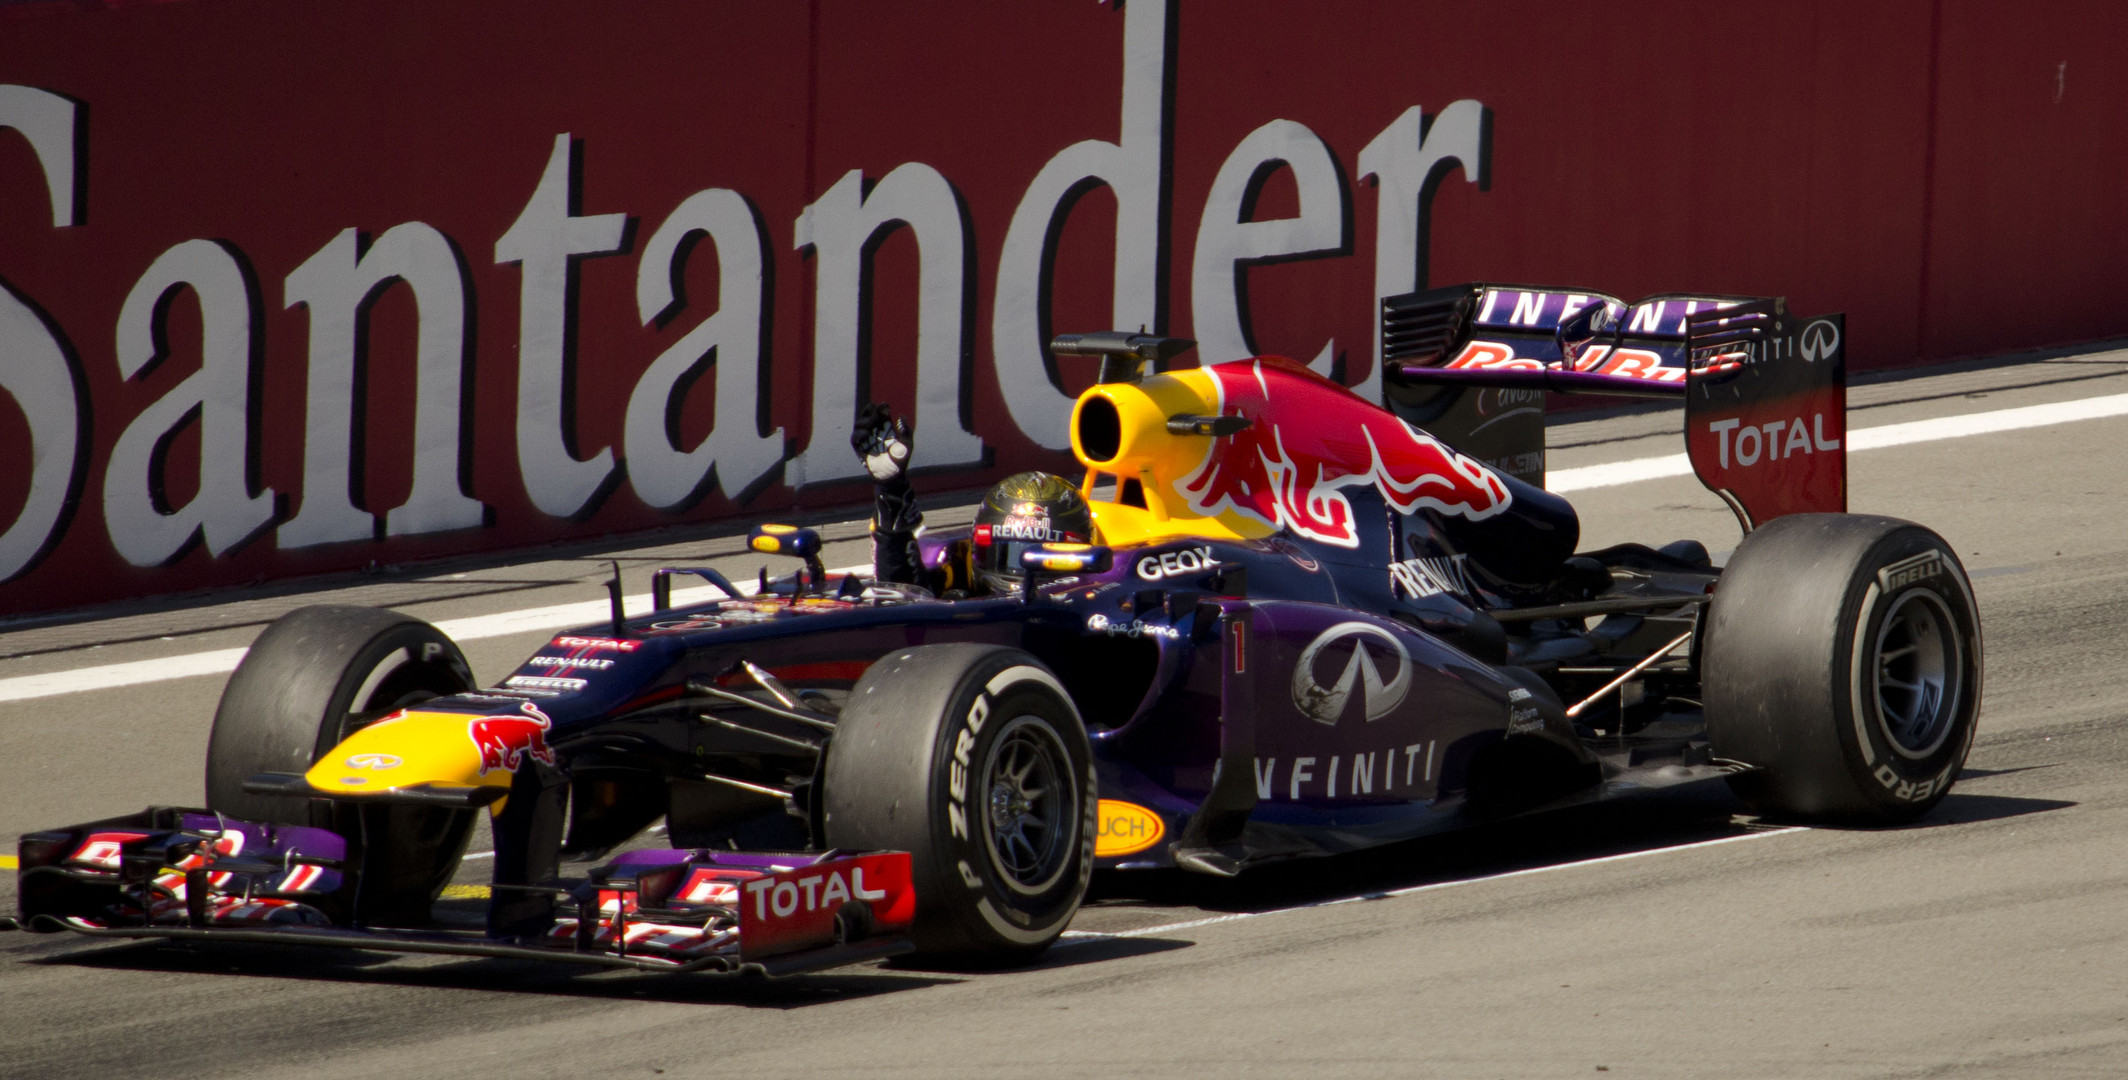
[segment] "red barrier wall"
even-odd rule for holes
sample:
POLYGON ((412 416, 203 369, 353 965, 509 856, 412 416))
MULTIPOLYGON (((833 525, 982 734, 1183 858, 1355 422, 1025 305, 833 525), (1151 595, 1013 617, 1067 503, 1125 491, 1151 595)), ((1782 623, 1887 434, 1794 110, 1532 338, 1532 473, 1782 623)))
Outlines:
POLYGON ((1687 4, 1183 3, 631 3, 524 0, 496 10, 398 0, 176 0, 141 4, 0 3, 0 140, 0 463, 0 613, 32 610, 863 500, 846 447, 849 409, 875 396, 917 416, 925 485, 965 489, 1028 466, 1060 468, 1061 411, 1090 373, 1065 360, 1051 387, 1041 334, 1139 324, 1201 339, 1215 360, 1247 347, 1321 360, 1349 384, 1372 384, 1376 296, 1455 280, 1552 281, 1626 296, 1673 289, 1787 295, 1798 311, 1847 311, 1851 364, 1880 366, 2128 333, 2109 286, 2121 277, 2128 79, 2102 52, 2128 30, 2128 11, 2109 4, 1815 3, 1751 12, 1687 4))

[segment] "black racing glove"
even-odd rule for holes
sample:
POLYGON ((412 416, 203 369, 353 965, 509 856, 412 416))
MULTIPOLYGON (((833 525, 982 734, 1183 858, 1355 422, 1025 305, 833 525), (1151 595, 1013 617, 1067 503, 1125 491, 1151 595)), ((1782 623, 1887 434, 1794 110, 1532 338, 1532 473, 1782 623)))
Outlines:
POLYGON ((883 484, 903 478, 911 452, 911 427, 905 419, 893 416, 887 403, 873 402, 859 412, 851 438, 852 447, 862 459, 875 482, 883 484))
POLYGON ((850 442, 875 482, 875 512, 872 524, 875 577, 880 581, 916 583, 921 569, 915 535, 923 521, 905 470, 911 455, 911 427, 905 419, 893 416, 889 405, 876 402, 867 405, 859 412, 850 442))

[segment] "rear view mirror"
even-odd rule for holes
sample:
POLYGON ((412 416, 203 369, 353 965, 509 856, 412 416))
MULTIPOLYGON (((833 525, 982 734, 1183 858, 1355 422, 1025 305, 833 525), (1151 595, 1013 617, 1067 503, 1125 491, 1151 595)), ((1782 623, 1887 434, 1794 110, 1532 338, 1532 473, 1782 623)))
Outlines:
POLYGON ((754 551, 792 556, 803 560, 815 588, 823 587, 826 575, 821 559, 822 544, 818 533, 812 529, 780 524, 762 524, 753 529, 748 538, 748 546, 754 551))

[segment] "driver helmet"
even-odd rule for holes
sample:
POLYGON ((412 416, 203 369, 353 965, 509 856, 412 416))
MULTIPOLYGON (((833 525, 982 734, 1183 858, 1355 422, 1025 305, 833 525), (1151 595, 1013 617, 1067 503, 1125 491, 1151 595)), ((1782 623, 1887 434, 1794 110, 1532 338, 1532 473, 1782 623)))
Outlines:
POLYGON ((1016 590, 1025 576, 1019 560, 1023 552, 1045 543, 1062 542, 1091 543, 1095 535, 1090 507, 1079 491, 1061 476, 1033 470, 1009 476, 988 491, 976 516, 971 545, 973 568, 978 581, 994 594, 1016 590))

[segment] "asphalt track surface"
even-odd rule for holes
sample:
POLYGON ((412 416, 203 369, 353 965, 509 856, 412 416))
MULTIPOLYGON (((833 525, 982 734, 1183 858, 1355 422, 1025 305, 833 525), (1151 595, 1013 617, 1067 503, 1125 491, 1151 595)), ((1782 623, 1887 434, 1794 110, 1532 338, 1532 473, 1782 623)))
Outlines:
MULTIPOLYGON (((1987 637, 1987 698, 1974 754, 1952 795, 1917 826, 1888 830, 1794 829, 1751 819, 1719 789, 1530 819, 1365 854, 1265 870, 1228 883, 1170 873, 1104 878, 1064 943, 1031 969, 982 975, 877 965, 773 981, 582 972, 558 965, 258 948, 116 947, 63 936, 0 935, 0 1077, 904 1076, 2115 1077, 2128 1074, 2128 700, 2117 672, 2128 651, 2128 416, 2107 415, 1989 433, 1986 415, 2128 393, 2128 352, 1961 365, 1853 387, 1853 430, 1964 416, 1928 439, 1851 454, 1851 508, 1927 522, 1949 539, 1974 575, 1987 637)), ((73 621, 0 626, 0 848, 23 831, 199 798, 207 727, 225 675, 206 673, 110 686, 67 672, 240 649, 277 613, 315 601, 393 605, 435 621, 487 619, 466 650, 484 680, 504 674, 547 636, 497 616, 600 597, 596 583, 614 556, 640 590, 649 565, 702 559, 749 576, 758 562, 728 533, 622 552, 563 551, 506 565, 465 564, 343 579, 301 592, 233 592, 73 621)), ((1739 538, 1730 514, 1688 476, 1659 476, 1575 491, 1587 546, 1696 537, 1721 554, 1739 538)), ((1656 408, 1554 425, 1553 473, 1676 454, 1679 413, 1656 408)), ((854 527, 829 526, 830 566, 860 561, 854 527)), ((13 908, 13 875, 0 872, 0 904, 13 908)))

